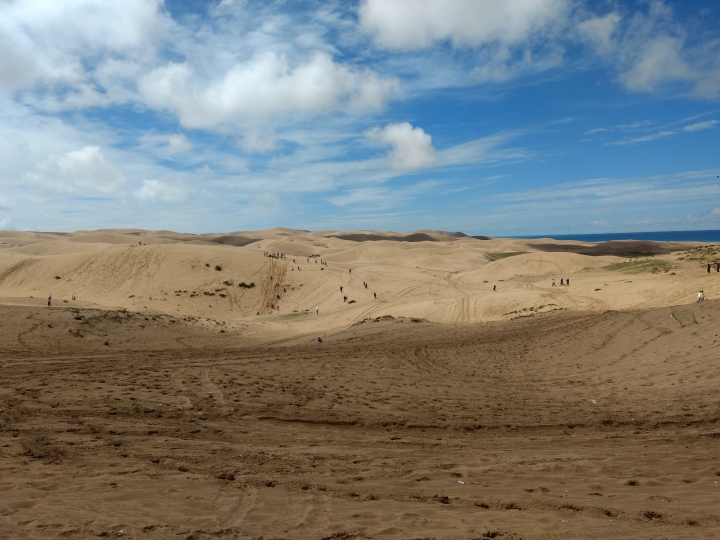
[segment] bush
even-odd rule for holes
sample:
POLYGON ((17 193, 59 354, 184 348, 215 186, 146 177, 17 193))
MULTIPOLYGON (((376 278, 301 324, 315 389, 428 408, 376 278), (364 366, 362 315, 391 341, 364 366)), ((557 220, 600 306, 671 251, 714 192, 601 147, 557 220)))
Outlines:
POLYGON ((215 267, 214 267, 216 271, 221 271, 222 269, 223 268, 219 265, 215 265, 215 267))
POLYGON ((238 284, 238 287, 248 289, 253 288, 255 287, 255 283, 253 282, 249 284, 244 283, 246 282, 242 282, 238 284))

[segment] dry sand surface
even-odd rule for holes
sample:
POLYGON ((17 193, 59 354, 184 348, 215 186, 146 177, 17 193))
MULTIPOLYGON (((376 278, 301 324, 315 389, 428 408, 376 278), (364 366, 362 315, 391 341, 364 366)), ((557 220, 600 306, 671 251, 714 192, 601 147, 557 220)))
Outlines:
POLYGON ((128 538, 440 538, 720 538, 720 328, 720 274, 703 266, 719 257, 717 246, 651 243, 584 244, 546 240, 480 239, 426 230, 409 235, 363 231, 352 233, 275 230, 199 236, 162 231, 86 231, 69 234, 0 232, 0 538, 86 538, 118 535, 128 538), (671 317, 671 306, 684 305, 676 314, 686 325, 671 317), (263 256, 272 251, 285 253, 283 260, 263 256), (694 302, 700 288, 710 301, 694 302))

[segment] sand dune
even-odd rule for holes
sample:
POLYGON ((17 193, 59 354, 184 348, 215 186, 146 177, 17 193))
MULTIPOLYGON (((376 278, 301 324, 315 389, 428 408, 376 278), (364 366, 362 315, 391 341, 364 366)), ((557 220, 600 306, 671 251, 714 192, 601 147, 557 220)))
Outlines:
POLYGON ((337 231, 308 232, 280 229, 201 235, 139 230, 80 231, 68 234, 0 232, 0 538, 72 537, 349 539, 354 538, 709 538, 720 530, 717 391, 720 299, 720 274, 704 265, 719 258, 717 245, 646 246, 662 253, 653 256, 621 257, 615 247, 550 248, 547 240, 475 239, 452 233, 419 231, 435 240, 414 242, 391 239, 399 233, 358 232, 384 237, 373 241, 342 240, 337 231), (700 288, 711 301, 695 302, 700 288))
MULTIPOLYGON (((555 243, 557 251, 550 251, 547 240, 494 239, 481 241, 456 233, 418 232, 434 241, 409 242, 394 240, 408 235, 362 231, 358 235, 375 234, 373 241, 342 240, 334 231, 309 232, 278 228, 273 230, 198 236, 167 231, 115 230, 85 231, 68 234, 0 232, 0 297, 13 298, 27 297, 46 298, 51 292, 58 302, 70 301, 73 294, 82 305, 206 317, 234 324, 253 318, 259 328, 273 327, 279 315, 284 333, 306 332, 303 314, 320 307, 320 320, 311 326, 330 330, 346 328, 364 316, 392 315, 422 318, 435 322, 486 322, 549 309, 596 310, 659 307, 693 302, 698 289, 704 289, 709 298, 720 296, 720 282, 705 273, 703 264, 714 259, 711 250, 696 257, 685 251, 694 245, 674 245, 662 250, 654 243, 631 243, 634 251, 670 251, 661 255, 631 259, 614 255, 592 256, 578 253, 578 244, 555 243), (271 293, 261 286, 277 283, 277 276, 271 280, 271 262, 284 272, 282 286, 271 293), (285 253, 286 258, 277 260, 264 257, 265 252, 285 253), (258 284, 256 289, 238 288, 241 282, 258 284), (560 278, 571 280, 571 287, 559 287, 560 278), (270 317, 271 305, 281 307, 270 317), (320 259, 327 261, 327 266, 317 264, 320 259), (553 277, 558 287, 550 287, 553 277)), ((628 248, 625 242, 609 247, 586 245, 587 250, 611 252, 628 248)))

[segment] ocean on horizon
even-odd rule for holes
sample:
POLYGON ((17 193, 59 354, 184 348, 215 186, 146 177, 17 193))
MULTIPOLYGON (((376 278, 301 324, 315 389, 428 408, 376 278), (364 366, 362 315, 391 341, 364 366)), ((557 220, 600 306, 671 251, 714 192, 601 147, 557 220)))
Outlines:
POLYGON ((587 242, 604 242, 614 240, 638 240, 672 242, 693 242, 720 243, 720 230, 697 230, 695 231, 669 231, 647 232, 607 233, 585 234, 550 235, 510 236, 506 238, 519 238, 530 239, 549 238, 557 240, 571 240, 587 242))

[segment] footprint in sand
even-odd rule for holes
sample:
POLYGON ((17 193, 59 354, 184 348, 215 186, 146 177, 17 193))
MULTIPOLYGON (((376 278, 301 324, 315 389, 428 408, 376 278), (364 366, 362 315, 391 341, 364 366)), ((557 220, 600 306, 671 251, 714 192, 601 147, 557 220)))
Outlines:
POLYGON ((214 385, 210 379, 208 370, 204 370, 201 376, 201 380, 203 391, 204 392, 212 396, 221 411, 223 415, 228 413, 228 408, 222 392, 216 385, 214 385))
POLYGON ((186 394, 187 390, 183 383, 182 379, 179 373, 173 373, 171 377, 171 382, 176 394, 175 398, 177 407, 183 410, 188 410, 193 408, 192 402, 186 394))

